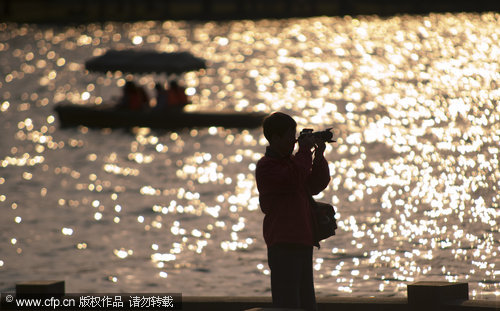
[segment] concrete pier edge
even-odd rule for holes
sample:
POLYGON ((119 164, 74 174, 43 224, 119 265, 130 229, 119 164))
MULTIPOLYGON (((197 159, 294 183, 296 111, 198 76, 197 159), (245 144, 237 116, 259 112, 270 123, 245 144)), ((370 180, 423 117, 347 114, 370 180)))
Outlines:
MULTIPOLYGON (((318 311, 325 311, 329 310, 342 311, 346 310, 353 311, 362 310, 379 311, 415 311, 419 310, 432 311, 500 311, 500 300, 469 300, 468 291, 468 283, 422 281, 408 284, 408 297, 391 298, 387 297, 339 297, 335 296, 325 297, 317 297, 318 311)), ((271 297, 229 296, 182 296, 182 310, 202 310, 206 311, 243 310, 259 311, 280 309, 272 309, 271 297)), ((25 282, 16 284, 16 295, 33 294, 65 296, 65 281, 55 280, 53 281, 37 281, 25 282)))

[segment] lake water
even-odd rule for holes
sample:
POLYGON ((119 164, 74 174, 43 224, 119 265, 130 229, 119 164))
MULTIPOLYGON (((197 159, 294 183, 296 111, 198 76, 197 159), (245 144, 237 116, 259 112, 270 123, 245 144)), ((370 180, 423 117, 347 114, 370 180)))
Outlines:
POLYGON ((391 17, 323 17, 300 19, 197 23, 191 22, 157 22, 113 23, 67 26, 0 24, 0 291, 12 291, 17 281, 65 279, 67 292, 180 292, 186 295, 270 296, 266 249, 261 233, 262 219, 254 177, 255 163, 263 154, 266 143, 260 129, 244 130, 205 128, 165 132, 141 128, 132 130, 60 129, 53 107, 63 99, 80 104, 104 103, 118 96, 126 78, 133 78, 152 95, 155 81, 165 81, 166 76, 85 73, 84 61, 109 49, 146 48, 167 51, 187 50, 208 60, 208 69, 181 77, 194 103, 187 110, 287 112, 297 120, 300 128, 311 127, 318 131, 333 126, 338 143, 329 145, 325 154, 330 164, 331 184, 317 199, 333 203, 338 212, 338 233, 315 251, 315 279, 317 296, 406 296, 406 284, 421 280, 468 282, 472 299, 497 299, 500 294, 500 183, 499 159, 500 137, 500 14, 486 13, 391 17))

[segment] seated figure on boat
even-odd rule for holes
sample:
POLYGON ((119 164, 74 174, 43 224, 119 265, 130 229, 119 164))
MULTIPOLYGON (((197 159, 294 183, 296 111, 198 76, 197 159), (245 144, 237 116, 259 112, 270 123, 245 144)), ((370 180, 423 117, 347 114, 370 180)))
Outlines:
POLYGON ((153 109, 153 111, 174 112, 181 112, 188 103, 188 99, 185 93, 185 89, 178 85, 177 81, 170 81, 168 90, 163 89, 162 85, 158 82, 155 87, 157 95, 156 96, 156 105, 153 109))
POLYGON ((149 108, 149 98, 143 87, 138 86, 132 81, 127 81, 123 89, 123 93, 122 97, 116 107, 118 109, 137 111, 145 110, 149 108))
POLYGON ((178 110, 182 110, 188 103, 188 99, 185 93, 185 88, 180 86, 179 86, 178 82, 174 80, 169 83, 169 88, 167 91, 168 98, 167 99, 167 103, 169 108, 178 110))
POLYGON ((166 91, 161 83, 156 83, 155 87, 156 95, 156 104, 153 108, 153 111, 164 111, 168 109, 168 102, 167 104, 168 98, 168 92, 166 91))

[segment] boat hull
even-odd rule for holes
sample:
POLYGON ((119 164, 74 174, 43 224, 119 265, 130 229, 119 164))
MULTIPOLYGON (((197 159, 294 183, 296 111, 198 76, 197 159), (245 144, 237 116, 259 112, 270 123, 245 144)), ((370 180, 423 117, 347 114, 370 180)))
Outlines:
POLYGON ((66 127, 83 126, 95 128, 121 128, 144 127, 163 129, 194 128, 213 127, 211 126, 230 128, 255 128, 261 126, 262 122, 266 115, 262 113, 223 113, 201 112, 160 112, 150 111, 140 112, 94 107, 82 106, 71 104, 58 104, 55 109, 59 118, 59 123, 62 128, 66 127))

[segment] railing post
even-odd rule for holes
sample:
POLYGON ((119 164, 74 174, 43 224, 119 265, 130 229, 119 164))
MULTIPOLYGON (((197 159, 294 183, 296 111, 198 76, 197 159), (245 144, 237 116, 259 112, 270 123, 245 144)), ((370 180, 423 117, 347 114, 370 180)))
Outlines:
POLYGON ((468 300, 468 283, 455 283, 431 281, 424 281, 422 282, 418 282, 408 285, 407 291, 409 310, 414 311, 420 310, 431 311, 440 311, 444 305, 450 302, 462 300, 468 300))
POLYGON ((29 281, 31 282, 17 283, 16 286, 16 295, 33 295, 33 294, 37 295, 41 294, 42 295, 48 294, 61 296, 65 296, 65 281, 29 281))

